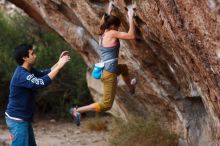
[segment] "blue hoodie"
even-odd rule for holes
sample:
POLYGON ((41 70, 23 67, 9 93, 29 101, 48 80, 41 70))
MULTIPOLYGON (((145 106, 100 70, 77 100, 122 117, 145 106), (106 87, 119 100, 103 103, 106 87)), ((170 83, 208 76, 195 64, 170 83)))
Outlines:
POLYGON ((9 101, 7 107, 6 112, 9 116, 21 119, 27 121, 32 121, 33 116, 35 108, 34 90, 37 89, 45 88, 47 86, 51 83, 51 79, 49 78, 48 73, 52 70, 48 69, 43 71, 39 71, 33 68, 29 71, 24 68, 20 66, 18 66, 15 71, 11 80, 10 85, 10 90, 9 101))

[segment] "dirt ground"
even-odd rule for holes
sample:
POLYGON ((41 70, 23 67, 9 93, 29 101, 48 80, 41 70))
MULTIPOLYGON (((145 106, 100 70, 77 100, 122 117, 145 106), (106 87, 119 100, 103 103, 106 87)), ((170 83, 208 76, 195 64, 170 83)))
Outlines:
MULTIPOLYGON (((38 146, 109 146, 108 137, 108 131, 93 131, 88 128, 88 124, 92 118, 93 117, 89 118, 86 118, 82 119, 81 125, 82 126, 78 127, 72 122, 57 121, 53 119, 43 120, 38 120, 34 123, 33 124, 35 135, 36 141, 38 146)), ((0 128, 0 146, 6 146, 11 143, 10 142, 9 136, 9 132, 6 126, 2 120, 1 121, 0 128), (1 144, 3 142, 8 143, 4 145, 2 144, 1 144)), ((102 117, 106 119, 104 120, 108 120, 111 118, 109 117, 102 117)))

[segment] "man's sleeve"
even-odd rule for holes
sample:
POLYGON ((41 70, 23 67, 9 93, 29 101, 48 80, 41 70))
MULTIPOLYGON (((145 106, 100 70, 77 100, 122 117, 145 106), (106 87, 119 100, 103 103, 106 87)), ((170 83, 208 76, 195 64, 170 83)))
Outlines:
POLYGON ((18 86, 27 88, 32 89, 39 89, 44 88, 50 84, 51 82, 51 80, 48 75, 44 75, 43 77, 37 77, 33 74, 32 74, 25 72, 24 73, 20 75, 20 76, 17 80, 17 81, 16 85, 18 86))
POLYGON ((42 77, 46 75, 51 72, 51 69, 49 68, 50 69, 38 70, 34 68, 32 68, 32 72, 34 73, 36 77, 42 77))

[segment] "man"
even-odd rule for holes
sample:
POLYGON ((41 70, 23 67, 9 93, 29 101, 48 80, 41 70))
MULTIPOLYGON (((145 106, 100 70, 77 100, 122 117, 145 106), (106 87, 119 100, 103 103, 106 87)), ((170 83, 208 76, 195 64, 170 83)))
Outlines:
POLYGON ((8 104, 5 113, 6 122, 10 132, 10 136, 12 140, 12 146, 36 146, 34 134, 31 122, 33 117, 35 106, 34 90, 44 88, 48 86, 51 82, 57 75, 60 70, 70 59, 67 51, 62 52, 58 61, 52 68, 43 71, 39 71, 33 68, 36 61, 36 55, 32 45, 22 44, 14 49, 14 57, 18 65, 15 71, 11 80, 10 87, 9 103, 8 104))

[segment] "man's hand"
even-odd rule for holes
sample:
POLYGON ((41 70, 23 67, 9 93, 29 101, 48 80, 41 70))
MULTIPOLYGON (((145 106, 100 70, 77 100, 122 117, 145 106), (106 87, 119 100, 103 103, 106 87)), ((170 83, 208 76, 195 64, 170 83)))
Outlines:
POLYGON ((65 55, 61 56, 61 57, 58 62, 57 65, 60 69, 68 62, 70 61, 70 56, 68 55, 65 55))
POLYGON ((51 67, 51 70, 55 69, 57 66, 60 59, 65 56, 69 56, 69 52, 68 51, 64 51, 60 54, 58 62, 54 65, 51 67))
POLYGON ((60 56, 59 60, 58 61, 51 69, 51 71, 48 75, 52 81, 55 77, 56 77, 61 68, 68 62, 70 61, 70 57, 68 51, 63 51, 60 56))
POLYGON ((70 56, 69 55, 69 51, 63 51, 60 56, 59 59, 66 55, 70 56))

